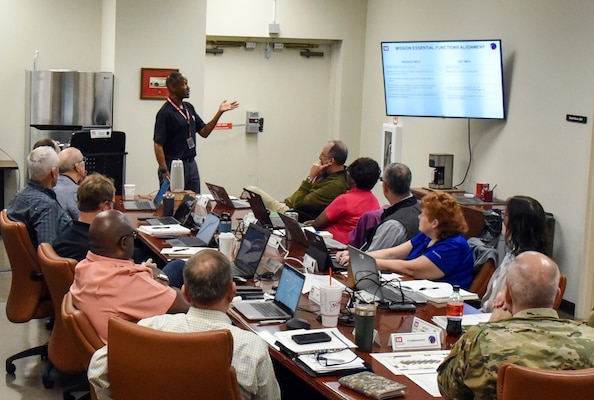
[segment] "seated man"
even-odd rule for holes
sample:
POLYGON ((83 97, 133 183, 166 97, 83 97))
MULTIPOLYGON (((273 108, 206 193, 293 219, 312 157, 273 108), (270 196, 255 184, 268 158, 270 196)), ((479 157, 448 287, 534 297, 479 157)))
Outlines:
POLYGON ((349 188, 346 179, 345 165, 348 154, 347 146, 342 141, 333 140, 326 143, 319 156, 319 162, 315 162, 310 169, 309 173, 295 193, 285 199, 283 204, 259 188, 250 185, 247 189, 260 194, 267 208, 271 211, 282 213, 294 209, 307 217, 300 217, 300 220, 314 219, 339 195, 346 192, 349 188))
POLYGON ((53 148, 46 146, 41 146, 31 151, 28 157, 28 170, 30 179, 26 187, 16 194, 7 208, 7 215, 11 220, 22 222, 26 225, 34 247, 43 242, 52 243, 59 232, 63 230, 71 224, 72 220, 56 200, 56 195, 53 189, 58 179, 59 158, 53 148))
POLYGON ((394 247, 409 240, 419 233, 419 228, 418 217, 421 211, 419 202, 413 195, 410 190, 410 186, 412 179, 411 171, 406 165, 398 163, 391 163, 384 171, 382 179, 382 187, 384 195, 390 205, 381 215, 379 225, 366 231, 366 243, 362 245, 362 250, 367 251, 373 251, 387 248, 394 247))
POLYGON ((445 398, 456 399, 496 399, 498 366, 504 363, 509 362, 526 367, 548 369, 582 369, 594 367, 594 329, 588 326, 572 320, 559 319, 557 312, 552 309, 556 297, 561 294, 558 285, 560 273, 555 262, 545 255, 532 251, 521 253, 509 267, 504 292, 506 301, 503 308, 493 310, 491 322, 471 327, 458 341, 438 369, 438 382, 440 391, 445 398))
POLYGON ((107 324, 110 317, 116 315, 128 321, 136 322, 142 318, 167 313, 186 312, 189 307, 178 289, 167 286, 167 279, 156 266, 135 264, 131 258, 134 251, 134 240, 136 233, 126 216, 117 210, 107 210, 98 214, 91 223, 89 231, 90 249, 85 259, 77 264, 73 283, 70 289, 74 305, 86 314, 103 342, 107 344, 107 324))
POLYGON ((79 216, 79 210, 77 206, 77 197, 76 197, 78 186, 87 174, 85 167, 85 159, 80 150, 74 147, 69 147, 59 153, 60 166, 59 169, 60 174, 56 185, 54 189, 58 201, 71 217, 75 221, 79 216))
POLYGON ((326 230, 332 234, 334 239, 347 245, 349 232, 354 228, 361 215, 368 211, 379 209, 379 203, 376 197, 371 191, 377 182, 381 172, 379 166, 375 160, 365 157, 357 159, 349 165, 347 172, 347 181, 351 189, 347 192, 340 195, 330 203, 314 221, 306 223, 313 226, 317 230, 326 230))
MULTIPOLYGON (((90 247, 89 230, 90 225, 96 216, 103 211, 113 209, 115 194, 115 187, 112 180, 98 173, 94 173, 86 178, 80 185, 77 192, 78 204, 80 211, 80 217, 73 224, 61 232, 53 243, 53 247, 57 254, 62 257, 75 259, 80 262, 86 257, 90 247)), ((162 272, 169 278, 169 285, 180 288, 183 283, 183 276, 184 260, 178 259, 170 262, 163 267, 162 272)), ((153 261, 149 258, 148 262, 153 261)))
MULTIPOLYGON (((233 353, 232 364, 236 371, 243 398, 248 399, 281 399, 280 392, 266 343, 255 334, 232 325, 230 318, 225 314, 237 289, 232 279, 230 263, 223 254, 215 250, 204 250, 191 257, 184 272, 184 284, 182 292, 186 300, 192 305, 187 314, 164 315, 143 319, 138 324, 167 332, 195 332, 219 329, 229 329, 233 337, 233 353)), ((89 365, 88 376, 99 399, 110 399, 109 383, 107 379, 107 370, 108 346, 96 351, 89 365)))

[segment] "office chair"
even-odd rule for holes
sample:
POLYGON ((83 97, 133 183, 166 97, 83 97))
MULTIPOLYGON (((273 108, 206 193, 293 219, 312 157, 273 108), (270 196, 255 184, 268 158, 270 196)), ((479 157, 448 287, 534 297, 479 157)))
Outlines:
POLYGON ((480 300, 483 297, 487 289, 488 284, 496 268, 495 264, 493 259, 489 258, 488 260, 477 268, 474 275, 473 280, 469 288, 469 291, 477 294, 480 300))
MULTIPOLYGON (((12 270, 11 286, 6 305, 6 316, 12 323, 24 323, 34 319, 53 317, 54 311, 50 295, 40 268, 37 253, 32 243, 27 229, 24 223, 11 221, 8 217, 5 209, 0 214, 0 227, 3 240, 12 270)), ((42 359, 47 358, 49 347, 45 344, 18 353, 6 359, 6 372, 12 374, 17 370, 13 362, 18 359, 35 355, 41 355, 42 359)))
MULTIPOLYGON (((72 333, 64 324, 61 312, 56 312, 54 328, 51 334, 48 346, 48 354, 51 366, 43 373, 43 383, 46 388, 53 387, 53 379, 50 375, 54 366, 60 373, 81 375, 78 383, 64 389, 64 398, 71 396, 73 392, 88 391, 89 387, 86 375, 88 360, 79 351, 72 333)), ((39 262, 53 302, 54 310, 60 310, 64 296, 68 291, 74 279, 74 271, 77 261, 73 259, 63 258, 56 254, 52 246, 48 243, 41 243, 38 248, 39 262)))
POLYGON ((573 399, 584 399, 591 398, 594 391, 594 368, 578 370, 548 370, 532 368, 506 363, 499 367, 497 383, 497 400, 522 400, 529 399, 550 400, 573 399))
MULTIPOLYGON (((87 371, 90 360, 95 351, 104 346, 103 342, 90 322, 85 314, 74 306, 70 292, 68 292, 64 295, 60 310, 61 319, 65 329, 71 335, 72 341, 70 345, 74 354, 73 357, 78 359, 82 368, 87 371)), ((89 390, 88 381, 85 385, 75 386, 64 391, 64 399, 72 399, 75 397, 68 397, 74 392, 82 390, 89 390)), ((92 389, 91 387, 91 398, 95 398, 92 389)))
POLYGON ((231 364, 233 349, 233 339, 229 330, 220 330, 186 333, 175 333, 156 330, 135 324, 113 316, 108 322, 108 373, 113 399, 141 399, 154 398, 174 400, 188 398, 189 393, 203 400, 234 399, 241 400, 241 395, 234 368, 231 364))

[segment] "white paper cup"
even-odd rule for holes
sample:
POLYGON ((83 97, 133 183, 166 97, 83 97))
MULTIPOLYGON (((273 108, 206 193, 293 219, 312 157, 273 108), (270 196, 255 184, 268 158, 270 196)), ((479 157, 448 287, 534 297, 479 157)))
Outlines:
POLYGON ((124 200, 134 200, 135 194, 135 184, 125 184, 124 187, 124 200))
POLYGON ((332 286, 330 285, 320 285, 320 305, 322 320, 322 325, 326 327, 336 327, 338 323, 338 319, 340 312, 342 297, 342 288, 337 285, 332 286))
POLYGON ((232 260, 233 246, 235 238, 234 234, 230 232, 225 232, 220 234, 218 238, 219 246, 219 251, 225 255, 229 260, 232 260))

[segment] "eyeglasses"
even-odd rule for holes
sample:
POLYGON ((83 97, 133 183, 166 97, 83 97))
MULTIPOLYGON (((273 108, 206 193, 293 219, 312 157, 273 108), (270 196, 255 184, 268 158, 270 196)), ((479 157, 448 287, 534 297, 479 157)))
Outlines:
POLYGON ((348 359, 344 359, 344 357, 341 357, 338 353, 342 352, 346 349, 342 349, 340 350, 316 353, 316 360, 319 364, 323 366, 328 367, 346 364, 352 363, 356 360, 358 356, 354 353, 353 354, 354 357, 348 359))
POLYGON ((125 238, 131 237, 135 240, 136 238, 137 240, 138 234, 136 230, 133 230, 131 233, 124 235, 121 237, 120 236, 120 241, 125 238))
POLYGON ((79 163, 84 162, 82 163, 86 163, 87 159, 87 157, 83 156, 84 157, 80 160, 76 162, 76 164, 79 163))
POLYGON ((115 201, 111 200, 110 200, 103 201, 106 203, 111 207, 111 209, 115 209, 115 201))

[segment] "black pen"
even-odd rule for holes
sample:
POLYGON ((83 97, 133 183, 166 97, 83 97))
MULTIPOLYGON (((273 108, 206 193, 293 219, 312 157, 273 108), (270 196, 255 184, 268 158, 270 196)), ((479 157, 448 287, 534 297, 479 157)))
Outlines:
POLYGON ((268 325, 281 324, 286 322, 286 320, 282 320, 278 319, 280 320, 266 320, 260 321, 259 325, 262 326, 268 325))
POLYGON ((436 290, 441 288, 438 287, 423 287, 419 289, 420 291, 427 290, 436 290))
POLYGON ((172 252, 179 252, 187 250, 189 250, 189 248, 185 247, 187 248, 182 248, 173 250, 172 252))
POLYGON ((150 228, 155 230, 158 229, 170 229, 170 227, 168 226, 153 226, 155 227, 152 227, 150 228))

